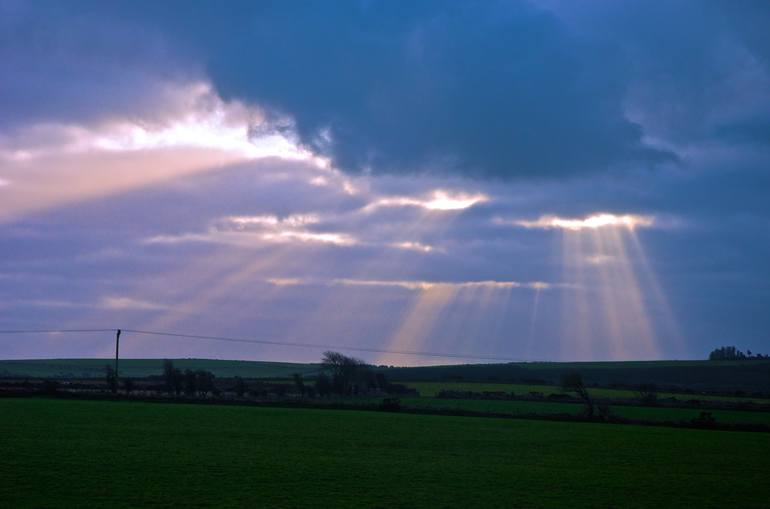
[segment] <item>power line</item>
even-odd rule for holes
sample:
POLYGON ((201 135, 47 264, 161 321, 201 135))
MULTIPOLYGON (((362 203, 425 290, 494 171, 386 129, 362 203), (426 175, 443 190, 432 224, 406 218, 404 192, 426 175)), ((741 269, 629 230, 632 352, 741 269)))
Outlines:
MULTIPOLYGON (((523 359, 495 356, 437 352, 431 351, 394 350, 346 345, 339 345, 276 341, 222 336, 214 336, 134 329, 121 329, 123 333, 192 339, 201 340, 282 346, 319 349, 335 349, 374 353, 381 353, 410 356, 436 357, 511 362, 527 362, 523 359)), ((0 330, 0 334, 49 333, 114 332, 119 329, 32 329, 0 330)))
POLYGON ((93 333, 116 332, 115 327, 110 329, 27 329, 5 330, 0 330, 0 334, 15 334, 38 333, 93 333))

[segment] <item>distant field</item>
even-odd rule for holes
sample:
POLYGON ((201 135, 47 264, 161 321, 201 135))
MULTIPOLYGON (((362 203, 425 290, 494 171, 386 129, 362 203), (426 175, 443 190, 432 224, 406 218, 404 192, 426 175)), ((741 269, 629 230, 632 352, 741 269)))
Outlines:
POLYGON ((417 381, 428 382, 492 382, 540 385, 544 383, 557 384, 564 373, 579 372, 589 385, 611 386, 616 384, 633 385, 652 382, 662 386, 673 386, 699 390, 770 392, 770 360, 754 360, 750 361, 653 361, 597 362, 476 364, 397 368, 387 371, 393 380, 413 382, 417 381))
MULTIPOLYGON (((747 393, 770 393, 770 361, 641 361, 619 362, 472 364, 397 368, 381 368, 392 382, 475 382, 511 384, 534 387, 536 391, 545 392, 547 384, 557 384, 563 374, 577 371, 581 373, 587 384, 607 387, 616 384, 631 385, 649 383, 698 391, 743 391, 747 393)), ((250 378, 288 378, 296 372, 307 376, 318 372, 319 364, 198 359, 174 359, 175 364, 182 369, 206 369, 221 377, 240 376, 250 378)), ((84 377, 102 377, 105 366, 112 359, 54 359, 50 360, 0 360, 0 376, 57 377, 61 378, 84 377)), ((125 359, 120 361, 122 376, 139 377, 161 374, 162 359, 125 359)))
MULTIPOLYGON (((201 359, 173 359, 175 367, 182 369, 204 369, 212 372, 218 377, 229 377, 238 376, 252 378, 290 377, 295 373, 306 375, 318 373, 319 364, 247 361, 201 359)), ((0 376, 19 376, 64 378, 81 377, 86 378, 103 377, 105 365, 114 363, 114 359, 51 359, 49 360, 0 360, 0 376)), ((162 374, 163 359, 120 359, 120 372, 122 376, 133 377, 143 377, 162 374)))
POLYGON ((770 491, 765 475, 770 467, 770 435, 765 434, 642 427, 340 411, 30 399, 0 399, 0 499, 5 507, 175 507, 179 506, 270 507, 591 507, 767 507, 770 491))
MULTIPOLYGON (((454 409, 477 412, 484 412, 513 415, 534 414, 569 414, 576 415, 582 412, 583 406, 577 403, 522 401, 472 400, 462 399, 443 399, 422 397, 420 398, 401 398, 402 405, 409 407, 437 409, 454 409)), ((670 422, 689 421, 699 416, 701 411, 697 409, 624 406, 610 406, 611 413, 622 418, 655 422, 670 422)), ((770 412, 759 412, 724 410, 708 410, 717 422, 735 424, 757 424, 770 425, 770 412)))
MULTIPOLYGON (((554 385, 515 384, 497 383, 468 382, 401 382, 407 386, 417 389, 421 396, 435 397, 442 390, 481 392, 500 392, 513 393, 517 395, 527 395, 533 392, 538 392, 546 396, 553 394, 564 394, 560 386, 554 385)), ((684 401, 694 399, 705 401, 724 401, 770 403, 770 399, 745 397, 721 396, 660 392, 657 397, 664 398, 672 397, 684 401)), ((638 397, 635 391, 630 390, 599 388, 589 388, 591 395, 602 398, 633 398, 638 397)))

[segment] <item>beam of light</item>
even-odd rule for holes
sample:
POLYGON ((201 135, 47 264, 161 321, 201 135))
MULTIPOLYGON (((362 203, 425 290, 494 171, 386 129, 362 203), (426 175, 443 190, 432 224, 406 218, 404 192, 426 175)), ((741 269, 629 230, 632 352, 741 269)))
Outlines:
POLYGON ((430 211, 457 211, 467 209, 477 204, 485 202, 489 200, 488 196, 481 193, 469 194, 469 193, 438 189, 433 191, 428 195, 422 198, 401 196, 393 196, 380 198, 364 207, 364 210, 368 212, 381 207, 403 207, 407 206, 420 207, 430 211))
MULTIPOLYGON (((563 292, 563 322, 565 327, 562 333, 566 351, 576 358, 597 358, 603 356, 615 359, 655 359, 661 355, 661 339, 653 326, 651 302, 658 301, 658 307, 666 313, 672 313, 645 258, 639 256, 641 249, 635 230, 627 221, 610 221, 603 219, 591 222, 594 226, 582 228, 562 227, 563 278, 574 285, 573 291, 563 292), (634 253, 628 251, 630 245, 634 253)), ((667 336, 666 349, 674 347, 667 336)))
POLYGON ((532 354, 532 349, 535 339, 535 333, 538 314, 540 296, 541 292, 541 288, 535 288, 533 300, 532 310, 530 319, 529 330, 527 339, 526 352, 526 356, 528 357, 532 354))
MULTIPOLYGON (((211 256, 197 259, 174 275, 163 278, 164 285, 168 286, 167 281, 174 281, 173 290, 167 292, 167 300, 174 303, 166 312, 147 322, 144 326, 158 328, 172 328, 183 320, 204 312, 209 312, 232 295, 249 294, 248 290, 264 279, 264 274, 272 272, 286 261, 288 256, 294 254, 285 247, 263 252, 259 257, 245 256, 243 252, 221 251, 211 256)), ((275 295, 271 292, 262 290, 253 294, 254 305, 268 301, 275 295)), ((143 294, 154 291, 145 285, 138 290, 143 294)), ((153 345, 135 344, 138 352, 153 345)), ((298 260, 302 260, 301 255, 293 255, 298 260)))
MULTIPOLYGON (((424 347, 434 330, 440 318, 442 312, 455 296, 458 289, 454 287, 442 286, 429 288, 417 294, 413 305, 407 311, 400 324, 390 338, 387 349, 392 350, 404 350, 424 347)), ((383 354, 377 360, 377 364, 397 364, 404 361, 396 356, 389 354, 383 354)))
POLYGON ((227 102, 218 97, 206 83, 175 88, 169 94, 168 105, 155 120, 147 122, 129 118, 120 118, 89 124, 63 124, 41 123, 29 126, 0 139, 0 165, 3 169, 2 182, 13 182, 12 193, 0 200, 0 220, 7 220, 26 213, 142 187, 189 174, 220 169, 224 166, 270 158, 307 162, 309 166, 330 176, 330 182, 354 193, 352 186, 345 184, 339 172, 331 168, 328 161, 311 153, 297 143, 292 136, 271 132, 260 110, 235 102, 227 102))
POLYGON ((672 308, 662 287, 658 277, 651 267, 648 257, 635 231, 629 231, 628 236, 631 241, 630 246, 635 258, 638 262, 641 268, 642 276, 647 283, 652 301, 657 312, 657 322, 661 324, 669 350, 673 351, 675 355, 684 355, 682 334, 672 308))
POLYGON ((582 357, 595 358, 595 352, 594 347, 598 334, 592 334, 591 326, 599 321, 593 320, 590 314, 589 304, 592 300, 587 290, 588 286, 584 260, 584 243, 589 239, 584 239, 582 235, 566 232, 561 237, 562 272, 560 277, 571 286, 573 291, 561 293, 562 302, 561 313, 560 350, 564 358, 577 359, 582 357))
POLYGON ((543 216, 535 220, 518 220, 508 221, 501 219, 497 219, 498 224, 509 224, 529 229, 559 229, 572 231, 593 230, 602 229, 612 227, 623 227, 631 230, 641 227, 651 227, 655 222, 653 216, 634 215, 628 214, 622 215, 618 215, 606 213, 598 213, 582 218, 565 218, 551 215, 543 216))

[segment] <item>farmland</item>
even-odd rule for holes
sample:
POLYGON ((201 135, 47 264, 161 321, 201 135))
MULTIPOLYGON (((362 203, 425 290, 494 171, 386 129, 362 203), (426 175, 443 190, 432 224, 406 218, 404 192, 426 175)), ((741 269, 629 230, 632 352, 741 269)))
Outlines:
POLYGON ((122 507, 187 505, 313 507, 328 506, 332 499, 337 506, 412 507, 416 506, 623 507, 678 506, 763 508, 770 495, 764 474, 770 466, 770 435, 765 434, 592 424, 364 412, 124 402, 0 399, 0 495, 8 507, 94 506, 122 507))
MULTIPOLYGON (((175 365, 181 369, 203 369, 213 372, 219 377, 277 378, 290 376, 295 373, 306 374, 314 374, 318 372, 320 365, 311 363, 305 364, 296 363, 203 359, 174 359, 175 365)), ((0 360, 0 376, 60 378, 99 378, 103 376, 105 364, 112 364, 113 359, 45 359, 23 360, 0 360)), ((122 359, 120 367, 121 375, 129 377, 146 377, 160 374, 162 365, 160 359, 122 359)))
MULTIPOLYGON (((445 399, 426 397, 405 398, 401 400, 403 406, 409 408, 421 408, 465 411, 517 416, 537 414, 541 415, 558 414, 580 415, 584 408, 582 404, 544 401, 508 401, 465 399, 445 399)), ((616 405, 610 407, 612 415, 626 419, 653 422, 677 422, 690 421, 698 417, 701 411, 697 409, 683 408, 666 408, 616 405)), ((741 424, 761 424, 770 426, 770 412, 757 412, 730 410, 709 410, 718 423, 741 424)))
MULTIPOLYGON (((654 361, 475 364, 415 367, 378 367, 393 381, 423 384, 421 391, 429 395, 438 391, 436 383, 482 383, 491 384, 487 390, 499 390, 519 392, 539 391, 547 393, 559 389, 554 387, 564 373, 580 372, 588 384, 609 390, 616 385, 632 386, 637 384, 653 382, 663 387, 672 386, 698 393, 713 391, 723 392, 770 393, 770 360, 755 361, 654 361)), ((298 363, 202 359, 174 359, 175 365, 181 369, 203 369, 213 372, 217 377, 272 378, 287 378, 296 373, 311 377, 319 372, 320 365, 316 363, 298 363)), ((111 363, 112 359, 36 359, 32 360, 0 360, 0 377, 97 378, 103 376, 105 364, 111 363)), ((161 364, 160 359, 121 359, 120 371, 124 377, 144 377, 160 374, 161 364)), ((623 393, 615 392, 606 397, 624 397, 623 393)), ((661 397, 667 397, 666 390, 661 390, 661 397)), ((625 389, 625 396, 633 392, 625 389)))
MULTIPOLYGON (((443 390, 456 391, 483 392, 485 391, 513 393, 517 395, 527 395, 533 393, 538 393, 546 396, 565 394, 561 387, 557 385, 500 383, 468 382, 404 382, 407 386, 417 389, 422 396, 434 397, 443 390)), ((657 395, 661 398, 672 398, 681 400, 698 399, 704 401, 717 401, 726 400, 742 402, 770 403, 770 399, 766 398, 730 396, 719 396, 708 394, 692 393, 679 393, 662 391, 657 395)), ((591 390, 593 396, 603 398, 632 398, 637 396, 636 391, 628 389, 617 389, 597 387, 591 390)))

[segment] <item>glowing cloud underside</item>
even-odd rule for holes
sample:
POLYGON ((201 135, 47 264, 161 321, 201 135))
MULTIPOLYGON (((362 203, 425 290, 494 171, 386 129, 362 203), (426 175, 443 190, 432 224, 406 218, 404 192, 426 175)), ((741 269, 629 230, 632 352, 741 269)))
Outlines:
POLYGON ((394 196, 381 198, 371 203, 364 208, 369 211, 382 207, 420 207, 432 211, 455 211, 467 209, 477 204, 488 201, 489 197, 480 193, 472 194, 438 189, 431 192, 428 196, 420 198, 416 197, 394 196))
POLYGON ((622 227, 630 229, 634 229, 638 227, 651 227, 654 223, 654 218, 650 216, 632 215, 618 215, 606 213, 600 213, 581 218, 565 218, 557 216, 542 216, 535 220, 519 220, 511 222, 515 225, 530 229, 560 229, 573 231, 590 230, 612 227, 622 227))
POLYGON ((381 280, 341 278, 328 280, 307 279, 299 278, 267 278, 267 282, 274 285, 279 286, 322 285, 336 286, 401 288, 409 290, 427 290, 441 288, 450 289, 473 288, 496 288, 501 289, 522 288, 536 290, 550 289, 552 285, 541 281, 529 282, 487 280, 477 281, 444 282, 416 280, 381 280))

